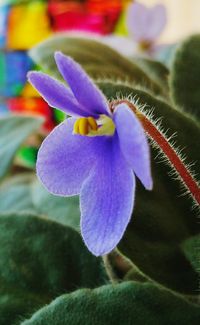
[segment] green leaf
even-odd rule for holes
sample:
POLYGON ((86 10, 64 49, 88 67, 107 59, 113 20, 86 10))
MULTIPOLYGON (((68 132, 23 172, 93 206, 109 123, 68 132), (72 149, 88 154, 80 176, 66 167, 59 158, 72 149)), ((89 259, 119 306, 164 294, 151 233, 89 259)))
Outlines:
POLYGON ((199 253, 200 245, 200 235, 199 235, 192 237, 188 239, 183 243, 182 247, 186 256, 191 263, 195 270, 199 273, 200 271, 200 257, 199 253))
POLYGON ((199 91, 200 77, 200 35, 194 35, 189 38, 183 42, 177 50, 174 59, 172 67, 172 71, 170 77, 170 82, 171 94, 174 101, 179 107, 195 115, 200 119, 200 95, 199 91))
POLYGON ((164 91, 166 94, 166 96, 168 96, 169 90, 168 80, 169 74, 169 70, 165 65, 158 61, 155 61, 151 59, 145 58, 134 58, 133 62, 137 63, 145 72, 145 73, 151 77, 151 79, 155 81, 156 83, 161 85, 163 89, 163 93, 164 91))
POLYGON ((59 50, 65 54, 70 56, 82 65, 92 77, 97 78, 103 77, 106 78, 118 79, 136 83, 148 88, 151 90, 164 95, 165 93, 159 83, 157 83, 148 76, 137 64, 130 61, 108 46, 95 40, 63 34, 64 35, 54 36, 36 46, 35 48, 31 49, 30 54, 33 60, 45 70, 59 78, 60 78, 54 59, 54 52, 59 50))
MULTIPOLYGON (((126 256, 148 277, 172 289, 189 294, 196 294, 198 286, 198 274, 194 271, 189 262, 186 258, 180 246, 186 239, 196 234, 198 230, 196 225, 197 221, 197 213, 191 209, 190 200, 185 196, 180 195, 181 191, 179 181, 169 176, 170 167, 165 163, 158 163, 159 159, 156 159, 158 152, 152 149, 152 167, 154 186, 153 191, 147 192, 138 181, 136 192, 136 199, 132 219, 123 238, 119 246, 120 251, 126 256)), ((148 104, 147 111, 154 107, 154 120, 162 117, 162 124, 165 130, 170 129, 169 136, 177 131, 177 146, 184 148, 184 152, 188 158, 185 162, 197 162, 193 168, 197 174, 200 169, 200 154, 198 141, 195 141, 200 138, 200 128, 194 121, 179 111, 173 108, 163 101, 157 99, 145 92, 138 89, 133 89, 120 85, 116 85, 109 83, 101 83, 99 85, 109 99, 119 96, 137 96, 138 100, 138 105, 148 104)))
POLYGON ((0 307, 1 313, 0 317, 6 317, 7 321, 0 324, 14 324, 16 320, 25 315, 27 310, 32 311, 48 303, 58 295, 83 287, 93 288, 106 283, 107 279, 102 263, 101 258, 97 258, 91 255, 85 246, 79 234, 71 228, 57 223, 50 220, 29 214, 13 214, 0 215, 0 283, 4 283, 1 287, 0 307), (29 297, 32 297, 29 302, 29 297))
POLYGON ((50 219, 72 227, 79 230, 80 216, 79 200, 78 196, 75 196, 67 198, 62 197, 54 196, 47 191, 37 180, 35 175, 31 173, 28 173, 8 178, 4 181, 0 187, 0 213, 4 212, 8 213, 15 212, 30 212, 45 216, 50 219))
POLYGON ((55 196, 51 194, 36 180, 32 185, 32 195, 33 203, 34 207, 39 214, 43 214, 47 216, 51 219, 79 230, 80 216, 79 200, 78 196, 68 197, 63 197, 55 196))
POLYGON ((31 190, 30 185, 33 180, 36 177, 32 174, 28 173, 29 174, 21 174, 19 175, 5 180, 0 187, 0 213, 5 212, 7 213, 21 211, 34 211, 34 207, 33 202, 31 195, 31 190))
POLYGON ((30 320, 25 321, 20 325, 64 325, 68 324, 73 325, 120 325, 124 324, 131 325, 153 325, 157 324, 168 325, 178 325, 176 324, 186 325, 190 324, 199 325, 200 309, 198 305, 190 303, 180 297, 173 294, 169 291, 161 289, 158 287, 148 283, 144 284, 140 284, 136 282, 126 282, 115 286, 109 285, 93 290, 88 290, 82 289, 70 294, 60 296, 49 305, 40 310, 33 315, 30 320))
POLYGON ((13 287, 10 287, 4 283, 5 282, 0 281, 1 286, 0 289, 0 324, 12 325, 14 324, 16 325, 20 323, 23 317, 29 317, 31 313, 44 306, 45 301, 48 301, 43 297, 36 294, 29 293, 28 291, 17 289, 13 287))
POLYGON ((42 118, 19 116, 9 116, 5 117, 1 117, 0 120, 0 177, 1 178, 4 176, 8 170, 11 164, 16 152, 20 146, 26 139, 27 137, 39 128, 42 122, 42 118))

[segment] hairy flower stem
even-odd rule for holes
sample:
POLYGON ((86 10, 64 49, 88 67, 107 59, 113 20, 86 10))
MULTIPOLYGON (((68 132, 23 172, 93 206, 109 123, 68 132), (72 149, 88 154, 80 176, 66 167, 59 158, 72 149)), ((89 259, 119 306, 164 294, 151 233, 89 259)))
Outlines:
POLYGON ((192 197, 197 205, 200 205, 200 188, 198 184, 187 167, 178 155, 173 147, 154 124, 130 102, 125 100, 115 101, 111 103, 111 109, 114 109, 115 106, 120 103, 126 103, 135 114, 137 115, 149 137, 153 140, 166 156, 170 163, 176 171, 179 176, 192 197))

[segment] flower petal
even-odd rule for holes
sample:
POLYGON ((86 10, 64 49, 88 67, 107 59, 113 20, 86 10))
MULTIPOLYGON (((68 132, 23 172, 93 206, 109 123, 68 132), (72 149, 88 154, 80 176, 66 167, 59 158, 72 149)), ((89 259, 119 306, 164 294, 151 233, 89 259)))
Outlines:
POLYGON ((142 4, 137 2, 129 6, 127 17, 127 24, 130 34, 134 34, 133 35, 137 42, 146 41, 154 41, 159 36, 166 24, 167 20, 166 9, 164 5, 158 4, 151 8, 149 8, 142 4))
POLYGON ((159 37, 159 36, 163 30, 167 22, 167 15, 165 6, 161 4, 158 4, 151 8, 150 12, 149 13, 149 25, 147 31, 147 35, 146 33, 147 40, 154 40, 159 37))
POLYGON ((62 54, 61 52, 56 52, 55 57, 56 62, 59 70, 63 77, 69 85, 72 91, 78 102, 82 105, 88 110, 88 115, 95 116, 100 114, 104 114, 108 115, 109 113, 107 104, 106 99, 102 93, 95 85, 78 63, 77 63, 71 58, 62 54))
POLYGON ((41 72, 32 71, 28 73, 28 79, 29 81, 38 91, 47 102, 50 106, 57 108, 63 111, 69 115, 78 116, 87 116, 87 115, 78 103, 70 89, 67 88, 64 84, 49 76, 41 72))
POLYGON ((84 241, 89 250, 96 256, 103 255, 110 252, 119 242, 126 228, 131 216, 134 201, 135 185, 135 180, 134 175, 121 153, 118 141, 118 137, 114 136, 107 140, 103 147, 99 152, 98 160, 94 168, 91 172, 89 176, 83 184, 80 195, 81 215, 81 230, 84 241))
POLYGON ((147 14, 148 14, 146 6, 140 3, 136 3, 138 2, 132 4, 128 7, 127 18, 127 25, 129 32, 129 33, 133 35, 136 41, 142 41, 144 40, 144 36, 148 27, 147 25, 148 23, 147 14))
POLYGON ((114 120, 119 138, 120 144, 121 149, 128 163, 147 190, 151 190, 153 182, 152 181, 150 163, 150 158, 149 145, 145 135, 144 130, 138 119, 135 115, 129 108, 126 104, 121 104, 116 107, 114 114, 114 120))
POLYGON ((75 118, 69 118, 59 125, 46 137, 39 150, 38 155, 36 169, 37 167, 37 174, 41 181, 48 191, 56 195, 67 196, 79 194, 82 183, 88 175, 95 161, 95 153, 98 147, 98 139, 84 136, 72 135, 75 118))

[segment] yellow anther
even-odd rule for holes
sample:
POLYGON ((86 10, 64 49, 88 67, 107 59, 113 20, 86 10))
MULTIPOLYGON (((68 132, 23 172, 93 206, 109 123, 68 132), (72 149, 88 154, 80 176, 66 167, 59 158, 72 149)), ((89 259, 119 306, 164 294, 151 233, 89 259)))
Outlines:
POLYGON ((79 121, 79 134, 82 135, 87 135, 89 130, 87 129, 89 129, 88 126, 88 122, 87 118, 80 118, 79 121))
POLYGON ((115 126, 113 120, 109 117, 105 115, 100 115, 99 119, 97 121, 92 117, 86 117, 77 119, 75 123, 74 124, 73 132, 74 134, 78 134, 84 136, 102 136, 104 135, 111 136, 114 134, 115 130, 115 126))
POLYGON ((73 131, 75 134, 79 134, 79 119, 77 119, 74 124, 73 131))
POLYGON ((89 126, 93 131, 97 131, 98 127, 96 120, 92 117, 88 117, 87 119, 88 119, 89 126))
POLYGON ((81 118, 77 119, 74 125, 74 129, 73 130, 75 134, 86 135, 92 130, 93 131, 97 131, 98 127, 97 123, 93 117, 89 117, 85 118, 81 118))

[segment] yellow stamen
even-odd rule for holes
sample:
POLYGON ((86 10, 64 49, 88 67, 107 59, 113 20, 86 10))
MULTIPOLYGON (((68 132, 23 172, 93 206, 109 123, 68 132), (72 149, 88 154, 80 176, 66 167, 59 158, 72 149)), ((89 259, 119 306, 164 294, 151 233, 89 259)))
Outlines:
POLYGON ((99 119, 97 121, 92 117, 86 117, 77 119, 74 125, 74 126, 73 130, 74 134, 78 134, 84 136, 101 136, 106 135, 110 136, 114 134, 115 130, 115 126, 111 118, 105 115, 100 115, 99 119))
POLYGON ((92 130, 97 131, 98 127, 96 120, 92 117, 88 117, 88 121, 89 125, 92 130))
POLYGON ((79 119, 77 119, 74 124, 73 131, 75 134, 79 134, 79 119))
POLYGON ((87 118, 82 118, 80 119, 79 120, 79 131, 80 135, 87 135, 89 130, 87 129, 89 129, 88 126, 88 122, 87 118))

